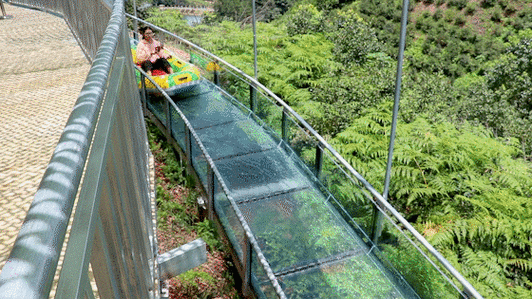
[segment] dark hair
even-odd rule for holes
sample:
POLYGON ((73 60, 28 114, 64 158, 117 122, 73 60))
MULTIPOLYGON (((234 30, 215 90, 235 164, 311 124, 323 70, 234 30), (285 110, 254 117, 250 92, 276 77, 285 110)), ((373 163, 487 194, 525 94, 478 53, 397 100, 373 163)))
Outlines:
POLYGON ((146 27, 148 26, 142 25, 144 26, 140 26, 138 30, 141 35, 144 35, 145 31, 150 28, 146 27))

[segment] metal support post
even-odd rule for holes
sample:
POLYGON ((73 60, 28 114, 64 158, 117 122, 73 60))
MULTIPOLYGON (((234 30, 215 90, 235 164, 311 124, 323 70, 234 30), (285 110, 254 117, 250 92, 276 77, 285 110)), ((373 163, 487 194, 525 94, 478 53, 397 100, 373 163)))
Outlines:
POLYGON ((288 130, 287 115, 287 111, 285 107, 282 112, 282 122, 281 126, 282 134, 282 138, 287 144, 288 142, 288 130))
POLYGON ((254 113, 256 112, 257 106, 257 94, 256 90, 253 85, 250 85, 250 110, 254 113))
POLYGON ((165 98, 165 102, 164 109, 166 121, 165 120, 166 132, 170 135, 168 136, 172 136, 171 127, 171 110, 169 100, 165 98))
MULTIPOLYGON (((406 36, 407 23, 409 0, 403 0, 402 16, 401 23, 401 30, 398 61, 397 67, 394 104, 392 124, 388 154, 388 157, 383 196, 386 201, 388 196, 393 156, 394 143, 396 130, 400 96, 401 92, 402 70, 406 36)), ((374 214, 374 223, 372 235, 372 240, 376 245, 382 231, 382 226, 383 216, 375 207, 374 214)))
POLYGON ((191 132, 188 127, 187 128, 185 124, 185 152, 187 160, 187 164, 191 166, 192 166, 192 155, 191 151, 192 147, 191 142, 192 144, 192 136, 191 132))
POLYGON ((212 168, 209 163, 207 171, 207 216, 210 221, 214 221, 214 208, 215 182, 215 177, 214 172, 212 168))
MULTIPOLYGON (((215 68, 213 72, 214 78, 214 84, 218 86, 220 86, 220 83, 219 72, 217 68, 215 68)), ((214 63, 217 64, 217 62, 214 63)))
POLYGON ((145 81, 146 77, 142 74, 141 75, 141 98, 143 110, 144 115, 146 115, 147 111, 147 98, 146 85, 145 81))
POLYGON ((242 289, 245 297, 251 297, 252 295, 251 278, 251 267, 252 261, 251 263, 252 255, 252 248, 251 243, 248 237, 246 235, 245 239, 246 245, 243 249, 244 249, 243 256, 245 265, 244 266, 244 276, 242 279, 242 289))
POLYGON ((252 19, 253 27, 254 55, 254 78, 257 79, 258 72, 257 61, 257 46, 256 27, 256 9, 255 0, 253 0, 252 3, 252 19))
POLYGON ((2 16, 0 16, 0 20, 3 19, 10 19, 14 17, 10 15, 7 15, 4 7, 3 2, 4 1, 0 0, 0 8, 2 11, 2 16))
POLYGON ((317 144, 316 147, 315 167, 315 169, 317 178, 320 179, 321 171, 322 171, 323 159, 323 150, 320 145, 321 144, 317 144))

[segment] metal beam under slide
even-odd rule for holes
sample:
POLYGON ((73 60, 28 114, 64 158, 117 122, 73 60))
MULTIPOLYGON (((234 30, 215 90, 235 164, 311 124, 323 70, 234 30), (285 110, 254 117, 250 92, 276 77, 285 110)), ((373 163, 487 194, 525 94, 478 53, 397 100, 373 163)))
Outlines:
POLYGON ((164 253, 157 256, 157 260, 159 265, 161 279, 166 279, 174 277, 198 266, 199 266, 207 261, 207 256, 206 243, 200 238, 164 253))

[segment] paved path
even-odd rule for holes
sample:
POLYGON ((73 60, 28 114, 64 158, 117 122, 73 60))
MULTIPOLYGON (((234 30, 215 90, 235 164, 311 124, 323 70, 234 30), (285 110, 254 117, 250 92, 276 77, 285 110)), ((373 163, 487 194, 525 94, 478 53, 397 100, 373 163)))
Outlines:
POLYGON ((63 19, 46 13, 5 4, 7 14, 12 15, 12 19, 0 20, 0 271, 7 259, 24 218, 71 111, 87 75, 90 66, 77 42, 63 19))

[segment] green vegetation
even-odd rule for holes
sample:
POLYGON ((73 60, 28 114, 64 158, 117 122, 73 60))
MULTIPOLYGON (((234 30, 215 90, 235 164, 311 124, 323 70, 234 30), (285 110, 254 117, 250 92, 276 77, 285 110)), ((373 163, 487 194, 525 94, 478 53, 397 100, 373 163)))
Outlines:
POLYGON ((148 137, 150 148, 154 156, 155 163, 156 185, 157 219, 158 227, 157 236, 160 253, 179 247, 197 238, 202 238, 208 246, 208 253, 207 262, 200 266, 167 281, 170 292, 170 298, 216 298, 222 296, 226 298, 240 298, 236 289, 228 254, 213 225, 208 219, 202 219, 197 202, 198 192, 194 189, 196 184, 192 176, 188 175, 186 169, 173 149, 166 141, 164 136, 152 122, 147 121, 148 137))
MULTIPOLYGON (((417 227, 486 298, 530 298, 532 294, 532 164, 532 1, 502 0, 426 0, 411 2, 400 112, 389 201, 417 227)), ((258 79, 287 102, 327 139, 378 190, 382 190, 389 138, 402 0, 319 1, 296 1, 274 1, 275 5, 286 2, 286 8, 258 23, 258 79)), ((218 16, 209 18, 209 24, 191 28, 181 25, 180 20, 161 12, 151 11, 149 21, 173 30, 221 57, 249 74, 253 73, 253 35, 248 20, 249 10, 242 8, 236 17, 224 13, 230 2, 219 1, 218 16)), ((333 193, 352 211, 363 214, 366 208, 360 208, 360 198, 349 185, 337 184, 333 193)), ((447 291, 435 275, 426 275, 434 287, 425 289, 426 296, 438 297, 447 291)), ((414 258, 395 264, 400 270, 415 267, 412 276, 426 268, 414 258)), ((407 250, 400 247, 386 248, 381 249, 392 260, 407 250)), ((232 1, 234 5, 243 5, 244 1, 232 1)), ((368 220, 361 216, 362 225, 368 220)))

